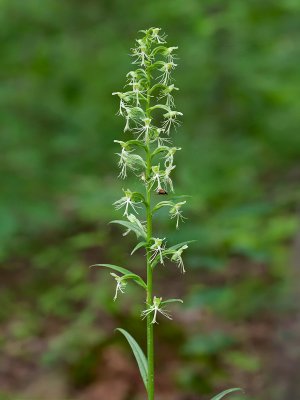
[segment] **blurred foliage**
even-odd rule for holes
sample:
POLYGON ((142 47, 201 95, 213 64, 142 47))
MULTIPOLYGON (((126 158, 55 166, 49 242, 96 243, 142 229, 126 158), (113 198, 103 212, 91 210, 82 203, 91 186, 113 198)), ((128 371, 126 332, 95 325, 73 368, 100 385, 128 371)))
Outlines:
MULTIPOLYGON (((287 248, 298 228, 296 211, 299 200, 300 152, 300 135, 296 132, 300 122, 298 89, 300 84, 299 15, 300 3, 294 0, 238 1, 155 0, 151 2, 90 0, 83 3, 76 0, 25 0, 0 0, 1 70, 2 84, 0 89, 1 137, 0 255, 3 286, 0 293, 1 307, 0 316, 6 327, 4 338, 0 344, 5 350, 10 342, 36 337, 43 338, 48 328, 51 334, 42 359, 46 366, 55 363, 75 363, 103 342, 110 330, 104 327, 104 318, 120 318, 124 313, 138 315, 138 306, 128 312, 128 297, 120 306, 111 302, 113 283, 100 273, 86 269, 90 263, 114 259, 115 264, 127 262, 129 239, 121 243, 119 233, 106 225, 115 213, 111 204, 119 197, 123 182, 118 181, 113 139, 122 137, 122 121, 115 117, 117 105, 110 94, 122 85, 129 61, 128 51, 137 30, 150 26, 161 26, 179 47, 179 66, 176 77, 179 86, 178 107, 184 114, 184 123, 176 137, 176 143, 183 149, 177 158, 176 193, 192 194, 188 209, 189 219, 178 233, 159 213, 156 222, 161 230, 170 229, 172 240, 198 239, 186 263, 196 276, 203 275, 202 284, 193 284, 186 298, 187 309, 209 310, 222 319, 244 320, 269 309, 278 309, 289 269, 287 248), (238 259, 238 271, 232 281, 225 276, 231 259, 238 259), (250 271, 253 264, 262 266, 258 273, 250 271)), ((199 333, 200 328, 183 347, 183 353, 211 359, 226 349, 227 359, 239 368, 249 371, 259 368, 257 360, 239 353, 225 333, 220 332, 208 337, 199 333)), ((197 391, 208 391, 210 386, 200 388, 186 368, 178 382, 187 382, 197 391)), ((137 268, 141 263, 138 256, 129 261, 137 268)))

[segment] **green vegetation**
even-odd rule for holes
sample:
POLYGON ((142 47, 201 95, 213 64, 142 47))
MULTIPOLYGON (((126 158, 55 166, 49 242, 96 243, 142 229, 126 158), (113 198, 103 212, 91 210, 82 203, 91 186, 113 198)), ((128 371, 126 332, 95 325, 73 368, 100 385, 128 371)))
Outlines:
MULTIPOLYGON (((174 75, 181 89, 177 104, 184 116, 184 123, 176 136, 176 145, 183 149, 177 154, 176 193, 190 193, 187 221, 178 232, 173 232, 173 221, 168 222, 163 212, 158 223, 159 234, 166 231, 171 244, 195 237, 198 243, 187 254, 185 262, 190 268, 181 290, 187 316, 200 310, 205 320, 193 322, 194 329, 185 333, 185 323, 171 322, 168 328, 159 325, 158 342, 170 344, 177 357, 184 360, 185 370, 178 368, 172 379, 178 389, 188 393, 210 394, 230 380, 232 368, 242 369, 248 377, 263 370, 256 353, 248 360, 246 338, 227 326, 247 326, 266 315, 277 315, 286 310, 290 263, 289 250, 298 226, 300 135, 296 132, 299 125, 299 34, 298 23, 299 3, 293 0, 241 2, 237 0, 227 2, 158 0, 143 3, 136 1, 78 1, 38 0, 2 0, 0 4, 1 38, 1 151, 0 244, 1 270, 0 315, 3 334, 0 343, 6 366, 8 359, 26 362, 33 359, 45 366, 60 370, 69 377, 71 387, 82 388, 94 380, 98 354, 111 343, 111 326, 121 326, 132 332, 139 311, 111 301, 112 285, 107 275, 85 268, 101 259, 123 266, 132 243, 129 237, 120 244, 115 227, 106 224, 117 215, 111 206, 124 186, 114 179, 117 173, 114 138, 122 129, 121 120, 112 117, 116 106, 110 94, 123 84, 122 79, 129 63, 128 51, 136 31, 145 26, 160 25, 178 46, 179 66, 174 75), (217 332, 210 338, 206 329, 209 324, 217 332)), ((144 259, 136 254, 132 259, 135 273, 144 259)), ((251 399, 271 398, 267 393, 250 393, 251 399)), ((132 286, 129 293, 141 303, 139 291, 132 286)), ((144 332, 137 332, 136 339, 140 341, 144 332)), ((167 285, 163 275, 158 285, 167 285)), ((167 286, 170 297, 176 294, 167 286)), ((135 187, 130 180, 127 187, 135 187)))

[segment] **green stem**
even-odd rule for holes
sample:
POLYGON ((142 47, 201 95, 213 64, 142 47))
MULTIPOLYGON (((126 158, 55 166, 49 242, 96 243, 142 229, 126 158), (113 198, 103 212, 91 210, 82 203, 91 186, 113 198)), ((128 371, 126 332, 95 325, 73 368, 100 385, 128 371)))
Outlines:
MULTIPOLYGON (((147 244, 148 242, 147 251, 147 297, 146 301, 148 305, 151 305, 153 301, 153 274, 151 262, 151 252, 149 247, 152 236, 152 221, 151 198, 151 188, 149 184, 148 184, 151 173, 151 150, 150 145, 149 138, 146 144, 147 149, 146 180, 147 184, 146 189, 146 198, 147 206, 146 204, 147 226, 147 244)), ((148 371, 148 385, 147 383, 148 400, 154 400, 154 343, 152 318, 150 314, 147 317, 147 349, 148 371)), ((147 79, 148 82, 147 95, 146 114, 149 119, 151 111, 150 108, 150 98, 151 77, 150 73, 148 69, 146 69, 147 79)))
MULTIPOLYGON (((148 400, 154 400, 154 345, 153 330, 152 317, 150 313, 147 318, 147 348, 148 370, 148 400)), ((147 304, 152 304, 153 298, 153 273, 150 259, 151 255, 150 250, 148 244, 147 253, 147 304)), ((149 245, 152 235, 152 216, 150 203, 151 201, 151 192, 147 187, 147 241, 149 245)))

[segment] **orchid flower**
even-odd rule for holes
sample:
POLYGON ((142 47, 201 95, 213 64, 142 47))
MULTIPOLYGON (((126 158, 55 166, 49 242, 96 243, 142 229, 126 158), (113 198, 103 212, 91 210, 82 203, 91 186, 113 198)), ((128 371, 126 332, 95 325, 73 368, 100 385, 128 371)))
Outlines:
POLYGON ((157 323, 157 314, 159 313, 171 320, 172 320, 172 318, 169 313, 165 310, 161 304, 162 303, 162 299, 161 297, 159 298, 155 296, 154 296, 153 300, 153 304, 148 306, 148 308, 142 312, 141 316, 142 314, 143 319, 147 317, 149 314, 153 313, 153 318, 151 322, 152 324, 157 323))

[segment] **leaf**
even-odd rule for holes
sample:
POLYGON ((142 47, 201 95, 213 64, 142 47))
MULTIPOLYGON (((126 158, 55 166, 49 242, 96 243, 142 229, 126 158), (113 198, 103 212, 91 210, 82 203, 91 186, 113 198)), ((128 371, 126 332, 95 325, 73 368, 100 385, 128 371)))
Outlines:
POLYGON ((181 200, 187 198, 192 198, 192 196, 188 195, 179 195, 175 196, 170 196, 169 200, 172 201, 176 201, 181 200))
POLYGON ((128 229, 135 232, 138 238, 140 236, 146 239, 146 234, 144 230, 143 230, 138 226, 132 223, 132 222, 120 220, 116 220, 109 222, 111 223, 118 224, 124 226, 128 229))
POLYGON ((145 205, 146 201, 144 196, 142 196, 144 195, 138 192, 132 192, 131 196, 132 196, 133 201, 137 201, 139 200, 143 202, 145 205))
POLYGON ((135 274, 131 273, 129 274, 127 274, 123 276, 122 281, 124 280, 131 279, 135 280, 136 282, 137 283, 145 289, 147 289, 147 285, 146 284, 141 277, 135 274))
POLYGON ((142 378, 147 391, 148 372, 148 369, 147 360, 143 352, 136 341, 135 340, 128 332, 123 329, 119 328, 115 329, 117 330, 123 334, 127 340, 133 352, 137 362, 140 372, 142 378))
POLYGON ((139 140, 130 140, 125 143, 130 146, 131 145, 135 145, 143 148, 146 149, 146 147, 144 143, 145 142, 143 142, 139 140))
POLYGON ((165 88, 165 84, 164 86, 162 83, 155 83, 157 84, 153 85, 149 92, 151 93, 157 89, 160 88, 165 88))
POLYGON ((157 204, 156 205, 153 209, 152 212, 152 214, 161 208, 165 206, 168 206, 173 207, 174 205, 174 203, 170 201, 162 201, 157 204))
POLYGON ((142 241, 144 242, 139 242, 134 248, 131 253, 131 255, 135 253, 139 248, 144 247, 147 245, 147 242, 142 241))
MULTIPOLYGON (((156 47, 152 50, 151 55, 155 55, 156 53, 160 51, 164 52, 164 51, 168 50, 167 47, 161 45, 156 47)), ((164 87, 164 85, 160 84, 160 85, 164 87)))
POLYGON ((146 288, 147 287, 145 283, 141 277, 122 267, 110 264, 95 264, 90 266, 91 267, 104 267, 112 269, 121 273, 127 278, 124 279, 134 279, 136 282, 137 283, 144 288, 146 288))
POLYGON ((171 108, 163 104, 158 104, 156 105, 155 105, 149 108, 149 110, 161 109, 166 111, 168 112, 172 111, 169 109, 171 108))
POLYGON ((162 146, 158 147, 151 155, 151 158, 158 154, 158 153, 163 152, 167 152, 171 149, 167 146, 162 146))
POLYGON ((189 241, 185 241, 170 247, 166 249, 166 252, 165 250, 164 254, 168 254, 170 250, 170 252, 172 252, 189 243, 192 243, 197 241, 195 240, 191 240, 189 241))
POLYGON ((161 305, 162 304, 177 302, 183 303, 183 300, 179 299, 170 299, 166 300, 162 301, 161 305))
POLYGON ((104 267, 112 269, 117 271, 125 275, 126 274, 132 274, 132 272, 126 269, 125 268, 110 264, 93 264, 95 265, 91 265, 90 268, 93 267, 104 267))
POLYGON ((226 390, 212 398, 211 400, 220 400, 225 396, 230 393, 232 393, 238 391, 242 391, 242 392, 244 391, 240 388, 234 388, 226 390))

